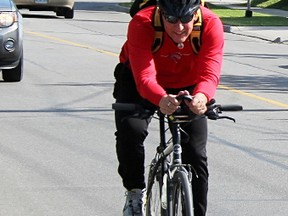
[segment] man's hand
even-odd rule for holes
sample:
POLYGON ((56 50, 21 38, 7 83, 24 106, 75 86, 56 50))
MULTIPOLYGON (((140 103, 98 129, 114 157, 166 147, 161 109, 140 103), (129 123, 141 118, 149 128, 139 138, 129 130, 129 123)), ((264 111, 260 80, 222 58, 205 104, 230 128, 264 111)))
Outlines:
POLYGON ((166 95, 162 97, 159 103, 160 111, 164 114, 170 115, 175 112, 178 107, 180 104, 180 102, 176 99, 176 95, 174 95, 168 94, 170 95, 166 95))
POLYGON ((206 105, 208 101, 207 97, 202 93, 198 93, 193 96, 193 100, 191 102, 185 101, 187 105, 193 113, 197 114, 198 115, 202 115, 207 111, 207 107, 206 105))
MULTIPOLYGON (((182 95, 189 95, 189 92, 185 90, 186 91, 181 91, 177 94, 179 95, 166 95, 162 97, 159 103, 160 111, 164 114, 170 115, 176 111, 181 102, 176 99, 177 96, 182 95)), ((208 100, 206 96, 202 93, 198 93, 193 96, 193 100, 189 102, 190 101, 184 101, 192 112, 198 115, 203 115, 207 110, 206 103, 207 105, 208 100)))

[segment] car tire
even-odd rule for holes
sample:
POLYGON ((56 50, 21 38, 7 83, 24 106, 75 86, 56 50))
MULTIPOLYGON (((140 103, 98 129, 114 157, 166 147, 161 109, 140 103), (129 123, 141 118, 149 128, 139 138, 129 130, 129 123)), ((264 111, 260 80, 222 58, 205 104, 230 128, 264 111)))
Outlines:
POLYGON ((64 13, 64 17, 67 19, 73 19, 74 15, 74 7, 71 9, 67 9, 64 13))
POLYGON ((23 54, 19 62, 19 63, 15 68, 9 69, 3 69, 2 72, 2 77, 5 83, 6 82, 20 82, 22 80, 23 74, 23 54))
POLYGON ((59 10, 57 11, 56 12, 56 16, 64 16, 64 15, 63 11, 59 10))

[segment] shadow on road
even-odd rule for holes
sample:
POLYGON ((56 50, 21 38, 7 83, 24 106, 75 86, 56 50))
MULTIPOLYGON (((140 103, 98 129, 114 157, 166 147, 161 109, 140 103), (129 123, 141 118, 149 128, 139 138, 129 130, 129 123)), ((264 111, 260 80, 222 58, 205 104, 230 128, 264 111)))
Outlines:
POLYGON ((248 76, 240 75, 222 75, 221 80, 221 84, 229 86, 234 86, 232 87, 237 89, 244 90, 254 90, 261 91, 267 93, 284 93, 288 92, 287 84, 288 82, 288 77, 282 76, 274 76, 270 75, 270 76, 265 75, 261 76, 256 76, 246 75, 248 76))

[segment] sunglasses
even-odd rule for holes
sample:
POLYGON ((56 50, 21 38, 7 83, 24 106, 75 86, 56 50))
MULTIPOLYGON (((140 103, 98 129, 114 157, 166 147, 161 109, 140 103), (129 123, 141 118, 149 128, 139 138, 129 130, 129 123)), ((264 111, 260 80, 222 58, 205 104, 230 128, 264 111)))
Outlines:
POLYGON ((175 24, 180 20, 181 23, 184 24, 188 23, 193 19, 194 15, 195 14, 190 15, 186 15, 182 17, 178 17, 167 15, 163 13, 163 15, 166 21, 172 24, 175 24))

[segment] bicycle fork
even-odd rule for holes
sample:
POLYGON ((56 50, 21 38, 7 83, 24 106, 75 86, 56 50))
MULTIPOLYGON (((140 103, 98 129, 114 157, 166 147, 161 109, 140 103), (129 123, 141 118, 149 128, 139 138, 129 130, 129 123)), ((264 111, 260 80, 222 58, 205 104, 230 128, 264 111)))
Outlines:
MULTIPOLYGON (((173 200, 173 196, 175 199, 175 194, 172 194, 176 191, 174 191, 175 183, 180 182, 178 181, 183 182, 183 178, 187 179, 188 185, 189 189, 189 193, 185 195, 186 199, 191 201, 191 206, 193 205, 192 202, 192 191, 191 184, 188 182, 191 182, 192 178, 192 173, 189 165, 186 166, 182 164, 182 153, 181 138, 180 125, 181 124, 177 123, 176 124, 172 124, 173 144, 173 157, 172 164, 169 168, 167 172, 167 182, 166 180, 167 188, 167 216, 174 216, 175 214, 173 207, 175 204, 175 200, 173 200)), ((193 215, 193 209, 191 208, 187 208, 184 216, 188 216, 193 215)))
POLYGON ((173 159, 172 164, 168 171, 167 182, 166 180, 167 188, 167 213, 168 213, 167 216, 172 216, 174 215, 173 204, 173 185, 174 185, 172 177, 177 168, 177 164, 178 165, 182 164, 182 156, 181 158, 182 148, 180 143, 181 139, 181 136, 179 124, 173 124, 172 122, 171 126, 172 131, 173 151, 173 159))

